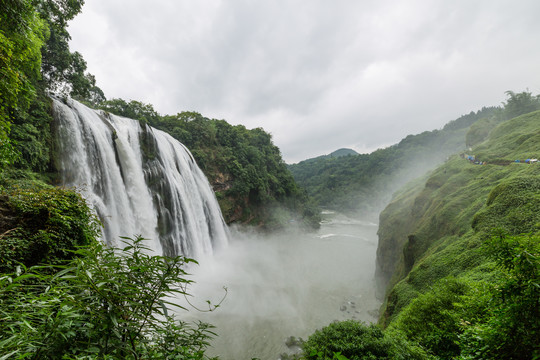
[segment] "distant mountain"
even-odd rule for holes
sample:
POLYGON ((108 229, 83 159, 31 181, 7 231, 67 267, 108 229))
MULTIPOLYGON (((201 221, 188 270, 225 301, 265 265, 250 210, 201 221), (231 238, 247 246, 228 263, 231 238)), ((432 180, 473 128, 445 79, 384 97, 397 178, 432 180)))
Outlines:
POLYGON ((310 162, 320 160, 322 159, 335 158, 352 155, 358 155, 360 154, 351 149, 345 148, 341 148, 331 153, 326 155, 322 155, 304 160, 301 162, 310 162))
POLYGON ((342 148, 335 151, 328 155, 326 156, 331 157, 339 157, 351 155, 357 155, 359 154, 355 151, 351 149, 346 148, 342 148))

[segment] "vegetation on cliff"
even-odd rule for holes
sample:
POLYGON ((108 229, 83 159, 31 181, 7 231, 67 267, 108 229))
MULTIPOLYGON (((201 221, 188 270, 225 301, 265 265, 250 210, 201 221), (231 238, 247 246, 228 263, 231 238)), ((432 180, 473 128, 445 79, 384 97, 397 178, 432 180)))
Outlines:
MULTIPOLYGON (((383 326, 404 332, 409 340, 418 342, 433 354, 441 358, 497 358, 516 359, 531 358, 540 351, 539 305, 540 293, 540 168, 537 163, 529 164, 524 160, 540 156, 540 112, 532 112, 504 122, 492 130, 486 140, 471 150, 475 160, 456 155, 428 176, 403 189, 381 215, 380 222, 377 272, 384 285, 389 285, 380 321, 383 326)), ((509 102, 517 95, 511 92, 509 102)))

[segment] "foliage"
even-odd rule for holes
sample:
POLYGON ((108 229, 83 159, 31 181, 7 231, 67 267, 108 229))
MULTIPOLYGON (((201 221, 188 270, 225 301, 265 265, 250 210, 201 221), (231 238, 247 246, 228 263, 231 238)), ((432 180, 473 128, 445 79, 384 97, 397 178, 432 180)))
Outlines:
POLYGON ((53 263, 72 257, 72 251, 78 246, 87 245, 95 241, 99 231, 99 225, 95 217, 87 206, 85 200, 76 192, 48 186, 38 182, 30 182, 31 187, 27 186, 20 187, 12 185, 0 194, 0 213, 2 217, 0 224, 0 272, 11 272, 20 262, 26 266, 31 266, 46 262, 53 263))
POLYGON ((463 281, 451 277, 443 279, 436 283, 430 291, 415 298, 399 315, 391 327, 398 329, 404 333, 408 339, 419 343, 433 354, 441 358, 452 358, 460 354, 459 342, 460 324, 463 318, 464 296, 469 290, 469 286, 463 281))
POLYGON ((96 85, 95 77, 86 73, 86 63, 80 54, 70 52, 68 42, 70 38, 66 23, 79 13, 84 2, 80 0, 67 1, 55 0, 5 0, 0 5, 0 167, 5 167, 14 163, 19 167, 41 171, 49 167, 51 153, 49 101, 45 96, 52 93, 61 93, 94 104, 105 100, 103 93, 96 85), (11 127, 15 133, 10 134, 11 127))
POLYGON ((528 176, 523 176, 502 182, 489 193, 485 208, 478 212, 473 218, 472 227, 477 231, 483 231, 487 233, 494 228, 500 228, 512 234, 528 233, 539 229, 540 223, 540 177, 533 175, 528 176))
POLYGON ((25 111, 33 100, 35 95, 35 85, 40 76, 41 55, 40 50, 45 41, 47 34, 47 28, 31 5, 30 0, 5 0, 0 5, 0 146, 0 168, 12 163, 17 158, 9 137, 10 125, 16 112, 25 111))
POLYGON ((134 240, 126 239, 127 246, 122 249, 112 249, 98 243, 77 250, 73 260, 58 268, 58 272, 50 274, 47 268, 32 268, 19 274, 5 275, 0 278, 0 312, 3 320, 0 324, 0 355, 11 358, 59 359, 202 359, 212 333, 210 325, 200 323, 195 326, 176 320, 172 314, 173 307, 184 309, 171 301, 171 296, 188 296, 187 289, 192 280, 186 279, 185 266, 195 261, 182 257, 152 256, 144 245, 144 239, 138 237, 134 240))
POLYGON ((19 169, 24 169, 34 171, 42 174, 55 171, 52 164, 52 159, 54 155, 54 150, 51 125, 53 121, 52 115, 50 113, 51 100, 43 92, 39 92, 37 97, 26 112, 18 114, 13 120, 10 137, 13 141, 15 149, 19 155, 14 164, 19 169))
POLYGON ((431 353, 440 358, 481 359, 531 359, 540 354, 540 302, 540 236, 534 235, 508 236, 498 230, 498 235, 489 238, 481 248, 496 263, 497 269, 489 267, 489 277, 483 276, 477 271, 462 272, 459 278, 449 277, 440 280, 404 308, 387 330, 397 330, 405 334, 408 340, 417 342, 431 353))
POLYGON ((99 104, 99 108, 117 115, 129 118, 138 120, 148 124, 154 122, 160 115, 156 112, 151 104, 145 104, 139 101, 131 100, 129 103, 122 99, 115 98, 104 101, 99 104))
POLYGON ((344 357, 349 360, 374 359, 427 359, 429 358, 421 348, 404 340, 402 336, 396 332, 384 332, 379 326, 372 324, 368 325, 352 320, 340 322, 335 322, 317 331, 310 336, 303 346, 304 358, 321 360, 330 359, 341 359, 344 357))
POLYGON ((42 74, 46 89, 52 93, 68 95, 79 100, 85 101, 91 104, 97 104, 105 100, 104 92, 96 86, 96 80, 94 76, 85 72, 87 68, 86 62, 80 53, 70 51, 68 42, 71 38, 67 30, 68 21, 73 19, 81 10, 85 0, 72 0, 68 1, 58 0, 34 0, 34 4, 41 17, 47 22, 50 32, 46 45, 42 49, 42 74))
POLYGON ((540 357, 540 235, 508 236, 501 232, 486 242, 486 250, 502 272, 502 279, 492 288, 491 295, 493 301, 486 310, 490 316, 485 322, 478 324, 466 324, 465 331, 461 338, 464 349, 463 353, 470 359, 531 359, 540 357))
POLYGON ((506 91, 505 93, 508 97, 507 101, 504 103, 504 112, 507 119, 509 119, 528 113, 538 110, 540 110, 540 98, 538 95, 534 96, 529 91, 525 91, 520 93, 516 93, 512 91, 506 91))

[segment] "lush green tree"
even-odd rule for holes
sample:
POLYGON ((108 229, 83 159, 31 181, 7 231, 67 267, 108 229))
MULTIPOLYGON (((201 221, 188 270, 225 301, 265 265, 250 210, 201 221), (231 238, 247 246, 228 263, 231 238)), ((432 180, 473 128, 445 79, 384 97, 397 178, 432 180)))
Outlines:
POLYGON ((84 2, 80 0, 5 0, 0 3, 0 163, 0 168, 13 163, 18 167, 40 171, 46 171, 50 166, 51 147, 50 130, 50 100, 46 97, 52 93, 67 95, 88 103, 95 104, 105 100, 103 92, 96 85, 95 77, 86 72, 86 63, 80 54, 70 52, 68 42, 70 38, 67 29, 67 22, 79 13, 84 2), (13 134, 9 134, 11 129, 15 130, 13 134))
POLYGON ((47 26, 34 9, 30 1, 26 0, 4 0, 0 5, 0 168, 15 161, 16 155, 9 137, 11 123, 17 112, 25 111, 34 99, 35 95, 35 85, 40 76, 41 56, 41 49, 47 36, 47 26))
POLYGON ((531 92, 526 91, 518 93, 511 91, 505 91, 508 98, 504 104, 504 112, 507 119, 511 119, 520 115, 532 112, 540 109, 540 100, 539 95, 533 96, 531 92))
POLYGON ((49 92, 66 95, 95 105, 105 100, 104 92, 96 86, 96 80, 94 76, 86 72, 87 64, 80 53, 70 51, 69 46, 70 35, 67 30, 68 22, 74 18, 81 10, 85 0, 33 0, 33 4, 40 15, 47 23, 51 33, 42 49, 42 65, 41 70, 45 87, 49 92))
POLYGON ((144 123, 150 124, 158 121, 160 115, 156 112, 151 104, 146 104, 138 101, 132 100, 128 102, 122 99, 116 98, 104 101, 99 104, 99 108, 111 113, 121 116, 138 120, 144 123))

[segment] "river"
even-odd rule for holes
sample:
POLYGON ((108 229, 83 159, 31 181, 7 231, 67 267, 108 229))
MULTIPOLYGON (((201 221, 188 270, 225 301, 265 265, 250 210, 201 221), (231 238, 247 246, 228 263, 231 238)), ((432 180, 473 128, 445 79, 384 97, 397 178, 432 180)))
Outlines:
POLYGON ((228 248, 208 259, 200 259, 200 266, 193 270, 193 278, 196 282, 190 292, 195 296, 192 302, 204 308, 206 299, 217 303, 224 293, 223 286, 227 287, 228 292, 224 301, 216 311, 209 313, 190 310, 190 314, 193 318, 213 324, 218 335, 212 342, 208 355, 219 355, 221 360, 236 360, 257 358, 263 360, 275 360, 280 358, 280 354, 294 352, 285 343, 290 336, 306 338, 317 329, 321 328, 336 320, 355 319, 366 322, 374 322, 380 304, 375 297, 374 275, 377 238, 377 225, 369 222, 350 218, 340 214, 327 211, 323 213, 323 221, 319 230, 308 234, 297 231, 284 232, 278 235, 258 235, 233 232, 233 238, 228 248))

